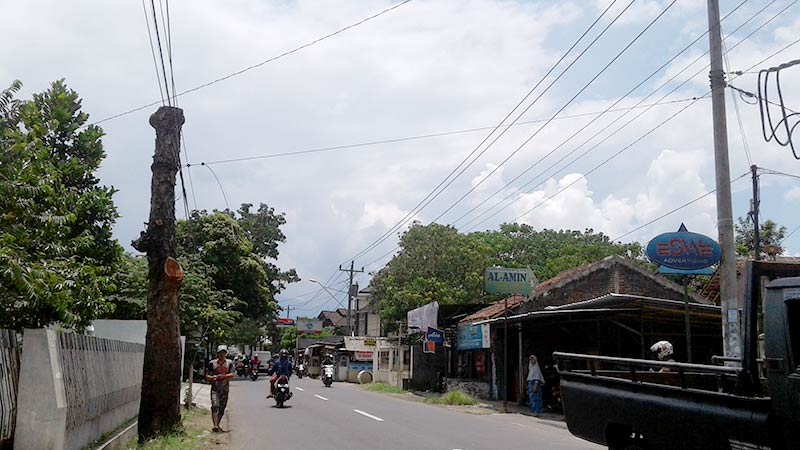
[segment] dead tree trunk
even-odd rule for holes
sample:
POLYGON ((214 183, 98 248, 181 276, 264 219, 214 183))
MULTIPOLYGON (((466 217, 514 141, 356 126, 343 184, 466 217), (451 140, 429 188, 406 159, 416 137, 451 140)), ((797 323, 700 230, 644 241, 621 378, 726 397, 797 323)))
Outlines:
POLYGON ((165 106, 160 108, 148 120, 156 131, 156 145, 152 164, 151 205, 148 227, 132 245, 136 250, 147 253, 148 267, 147 330, 138 425, 139 441, 144 442, 153 437, 173 431, 180 426, 180 369, 181 355, 178 313, 178 293, 184 274, 175 257, 175 194, 176 174, 180 164, 179 153, 180 130, 184 122, 183 110, 177 108, 165 106))

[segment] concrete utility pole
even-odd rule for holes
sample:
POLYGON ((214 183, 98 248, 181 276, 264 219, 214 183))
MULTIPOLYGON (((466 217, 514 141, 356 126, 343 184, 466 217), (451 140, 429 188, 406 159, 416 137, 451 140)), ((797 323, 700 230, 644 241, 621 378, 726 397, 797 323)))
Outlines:
POLYGON ((175 257, 175 194, 176 174, 180 167, 179 153, 180 131, 185 120, 182 109, 163 105, 150 117, 149 122, 156 131, 155 151, 152 164, 151 199, 150 213, 147 228, 132 244, 133 248, 147 254, 148 265, 147 328, 138 426, 139 442, 143 443, 156 436, 171 432, 180 426, 181 351, 178 312, 178 292, 183 280, 183 272, 175 257))
POLYGON ((288 319, 290 317, 290 313, 292 309, 296 309, 296 307, 288 306, 286 308, 286 318, 288 319))
POLYGON ((354 261, 351 261, 350 269, 343 269, 340 264, 339 269, 340 271, 349 272, 349 281, 347 293, 348 299, 347 324, 348 336, 353 335, 352 308, 353 296, 351 290, 352 285, 353 287, 353 279, 355 273, 364 273, 364 269, 362 266, 361 270, 354 270, 354 261))
POLYGON ((736 259, 733 230, 731 188, 725 103, 725 90, 726 84, 723 66, 719 4, 719 0, 708 0, 708 15, 710 54, 710 79, 712 91, 712 103, 716 184, 716 195, 719 241, 722 251, 720 266, 720 294, 722 311, 723 337, 723 356, 741 358, 741 333, 739 315, 740 308, 737 293, 736 259))

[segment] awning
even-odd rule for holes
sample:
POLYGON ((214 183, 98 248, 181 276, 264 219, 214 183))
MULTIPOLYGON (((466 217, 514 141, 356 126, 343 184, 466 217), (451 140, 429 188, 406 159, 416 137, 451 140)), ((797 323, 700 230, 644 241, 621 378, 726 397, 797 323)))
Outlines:
MULTIPOLYGON (((542 310, 512 315, 507 318, 510 323, 532 320, 549 317, 563 317, 573 315, 595 316, 637 313, 660 314, 666 313, 679 314, 684 314, 687 306, 685 302, 681 301, 623 294, 609 294, 593 299, 564 305, 547 307, 542 310)), ((688 307, 690 315, 694 317, 704 317, 710 319, 721 318, 721 310, 720 306, 689 302, 688 307)), ((487 323, 502 323, 503 317, 474 322, 475 325, 487 323)))

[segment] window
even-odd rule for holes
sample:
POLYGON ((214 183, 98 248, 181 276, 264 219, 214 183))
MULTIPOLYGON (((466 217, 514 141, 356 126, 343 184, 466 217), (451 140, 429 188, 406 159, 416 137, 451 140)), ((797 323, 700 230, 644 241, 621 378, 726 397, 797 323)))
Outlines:
POLYGON ((384 350, 380 352, 379 367, 380 370, 388 370, 389 368, 389 352, 388 350, 384 350))

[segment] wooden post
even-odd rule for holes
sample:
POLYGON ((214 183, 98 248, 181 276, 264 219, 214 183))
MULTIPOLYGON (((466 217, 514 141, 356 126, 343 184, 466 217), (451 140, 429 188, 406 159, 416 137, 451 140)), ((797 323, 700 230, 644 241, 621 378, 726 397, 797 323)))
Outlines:
POLYGON ((183 272, 175 257, 175 192, 176 174, 180 166, 179 153, 180 130, 184 122, 183 110, 163 105, 150 117, 149 122, 156 131, 156 146, 152 164, 151 205, 147 229, 131 244, 136 250, 147 253, 148 265, 147 327, 140 406, 138 420, 139 443, 143 443, 156 436, 171 432, 180 427, 181 348, 178 315, 178 293, 183 277, 183 272))

